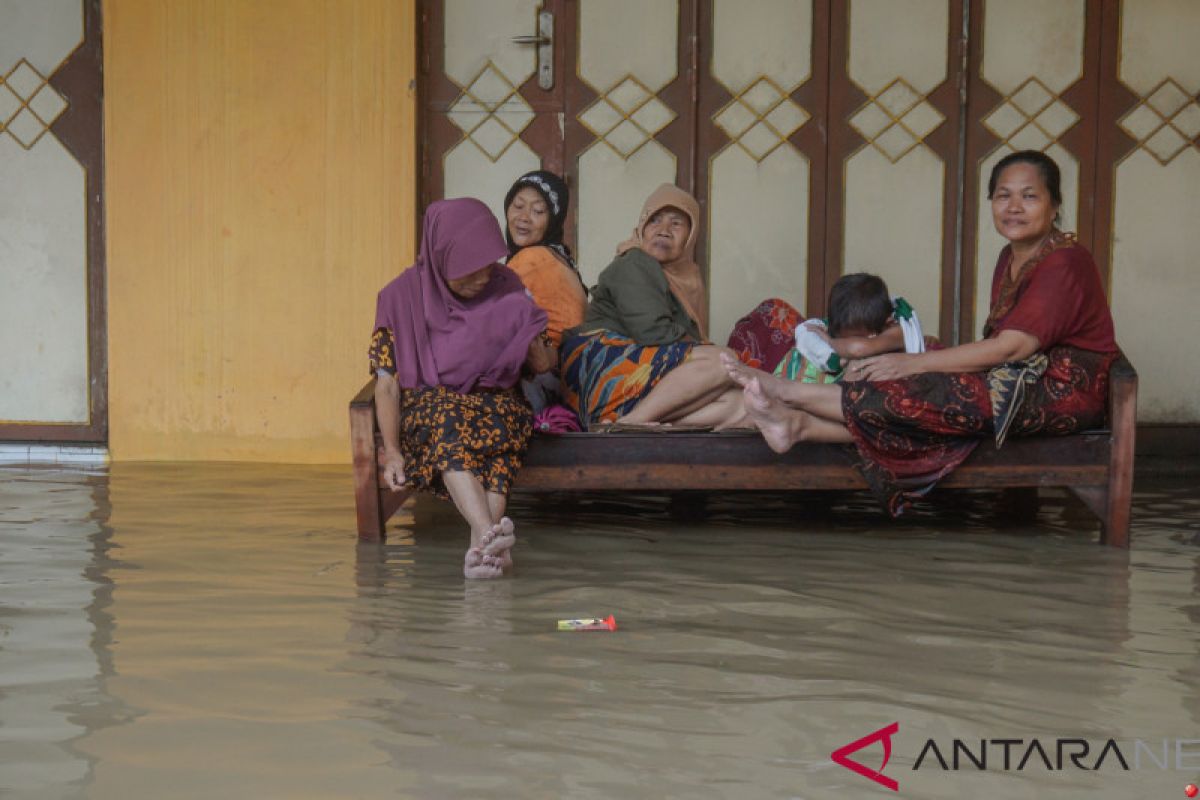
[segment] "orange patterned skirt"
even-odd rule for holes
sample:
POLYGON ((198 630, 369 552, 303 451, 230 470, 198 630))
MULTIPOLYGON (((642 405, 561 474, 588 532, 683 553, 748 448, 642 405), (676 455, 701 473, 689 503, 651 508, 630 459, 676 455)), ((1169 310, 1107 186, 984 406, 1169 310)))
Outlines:
POLYGON ((405 460, 406 484, 449 500, 441 475, 446 471, 469 471, 479 479, 486 491, 507 495, 521 464, 533 434, 531 409, 517 390, 485 391, 462 394, 442 386, 401 390, 400 447, 405 460))

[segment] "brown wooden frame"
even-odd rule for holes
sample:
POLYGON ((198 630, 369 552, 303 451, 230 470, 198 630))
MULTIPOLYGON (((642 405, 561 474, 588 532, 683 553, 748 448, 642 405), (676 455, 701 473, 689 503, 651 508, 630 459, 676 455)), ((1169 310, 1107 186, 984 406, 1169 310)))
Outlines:
MULTIPOLYGON (((782 455, 771 452, 758 434, 675 433, 670 435, 634 432, 626 433, 584 433, 535 437, 514 488, 530 492, 566 491, 809 490, 853 490, 867 488, 842 445, 804 444, 782 455)), ((1101 520, 1100 542, 1115 547, 1128 548, 1134 459, 1137 374, 1123 354, 1110 369, 1108 429, 1060 437, 1012 439, 1000 450, 981 444, 965 462, 938 484, 946 488, 1029 489, 1060 486, 1070 489, 1101 520)), ((375 415, 374 395, 375 379, 371 379, 349 403, 358 533, 361 542, 383 542, 386 523, 410 494, 384 489, 380 470, 382 446, 375 415)))
MULTIPOLYGON (((444 3, 431 0, 420 0, 418 7, 419 78, 418 83, 418 158, 420 166, 417 225, 422 211, 432 201, 444 196, 442 171, 434 168, 434 161, 443 159, 448 151, 465 136, 445 114, 462 90, 444 73, 444 48, 436 44, 444 40, 445 11, 444 3)), ((538 88, 536 72, 518 87, 519 93, 535 112, 534 120, 522 132, 519 138, 529 144, 535 152, 543 153, 543 167, 561 174, 563 170, 563 141, 554 115, 563 108, 566 60, 562 52, 567 48, 555 46, 555 85, 551 91, 538 88)), ((570 24, 563 7, 572 5, 562 0, 545 0, 542 7, 555 13, 555 40, 561 41, 570 24)), ((529 21, 531 35, 536 21, 532 16, 529 21)))
POLYGON ((68 105, 49 130, 82 166, 86 176, 86 254, 87 266, 89 422, 82 424, 72 423, 18 422, 0 423, 0 440, 105 443, 108 435, 106 272, 103 118, 103 66, 101 0, 84 0, 84 40, 49 78, 49 84, 68 100, 68 105))
MULTIPOLYGON (((1102 64, 1102 30, 1106 3, 1102 0, 1086 0, 1081 75, 1059 95, 1080 117, 1062 136, 1058 143, 1075 156, 1079 164, 1078 220, 1067 220, 1068 228, 1076 231, 1080 242, 1093 254, 1106 287, 1108 282, 1108 247, 1097 240, 1097 209, 1109 205, 1111 182, 1105 184, 1098 160, 1097 137, 1101 127, 1098 107, 1102 64)), ((984 52, 984 0, 971 0, 967 107, 965 120, 966 130, 965 164, 963 170, 963 213, 960 304, 958 322, 959 342, 976 340, 982 321, 975 319, 975 296, 978 288, 974 257, 979 235, 978 225, 980 180, 977 167, 1002 143, 982 122, 1003 98, 982 76, 984 52)))
MULTIPOLYGON (((808 218, 795 223, 808 226, 807 274, 805 284, 806 308, 802 310, 806 316, 824 316, 827 292, 826 241, 827 147, 829 103, 829 52, 830 0, 812 0, 811 72, 808 78, 788 96, 809 114, 809 119, 786 140, 807 159, 810 171, 809 182, 808 218)), ((733 94, 714 77, 711 68, 715 38, 712 27, 714 23, 713 0, 706 0, 696 7, 697 20, 693 25, 696 41, 696 90, 695 141, 691 156, 691 174, 679 184, 692 192, 699 202, 704 220, 709 219, 711 161, 730 141, 730 136, 715 123, 716 114, 733 99, 733 94)), ((706 287, 711 285, 708 277, 710 266, 704 252, 707 236, 702 236, 697 251, 697 259, 705 271, 706 287)))
MULTIPOLYGON (((981 122, 1002 98, 982 77, 985 0, 948 0, 947 79, 926 98, 946 119, 924 141, 946 163, 940 293, 940 339, 951 344, 975 339, 979 321, 974 319, 977 282, 974 260, 978 231, 978 165, 1000 142, 981 122)), ((824 315, 827 289, 841 275, 844 240, 844 168, 847 158, 865 143, 847 120, 867 98, 847 75, 849 3, 813 0, 812 76, 791 95, 812 117, 788 141, 810 160, 809 240, 806 315, 824 315)), ((1069 221, 1094 256, 1106 286, 1110 277, 1115 165, 1135 146, 1116 121, 1139 100, 1118 78, 1120 3, 1086 0, 1082 74, 1061 96, 1081 118, 1060 141, 1079 161, 1079 219, 1069 221)), ((712 0, 681 0, 679 10, 678 76, 658 94, 679 116, 654 137, 678 158, 677 183, 696 197, 706 219, 708 204, 708 159, 728 141, 712 117, 731 97, 710 74, 712 0)), ((543 156, 544 167, 564 175, 571 187, 578 187, 577 155, 596 140, 577 118, 597 94, 578 78, 575 47, 556 46, 556 89, 551 93, 540 92, 533 77, 520 90, 539 116, 520 137, 543 156), (553 107, 564 110, 564 130, 561 139, 547 112, 553 107)), ((441 71, 441 47, 431 46, 442 34, 442 2, 420 0, 422 75, 418 85, 422 152, 421 205, 442 194, 440 178, 429 159, 442 157, 433 142, 458 139, 458 131, 429 101, 433 95, 448 103, 458 92, 441 71)), ((565 0, 545 0, 544 7, 555 12, 557 42, 573 42, 578 33, 579 4, 565 0)), ((577 203, 572 205, 566 227, 568 243, 575 244, 577 203)), ((703 236, 696 259, 708 269, 703 236)))
MULTIPOLYGON (((825 260, 824 284, 819 295, 809 295, 810 315, 824 315, 826 302, 825 287, 831 286, 844 272, 845 239, 845 173, 847 161, 864 146, 870 146, 849 120, 869 98, 852 80, 848 70, 850 50, 850 3, 834 3, 829 33, 828 146, 824 256, 825 260)), ((926 100, 945 118, 922 142, 944 163, 940 291, 940 330, 936 333, 943 342, 954 343, 954 317, 956 274, 961 268, 956 251, 959 204, 958 194, 962 167, 959 151, 959 132, 964 112, 960 100, 964 44, 960 33, 963 23, 963 6, 956 0, 948 0, 948 39, 946 47, 946 79, 927 94, 926 100)))
POLYGON ((1101 37, 1098 77, 1098 129, 1095 155, 1094 212, 1093 236, 1090 246, 1105 285, 1111 293, 1112 255, 1115 224, 1116 172, 1121 163, 1137 147, 1137 143, 1119 124, 1120 119, 1137 105, 1140 99, 1119 77, 1122 9, 1119 1, 1101 4, 1101 37))
MULTIPOLYGON (((708 160, 729 140, 713 121, 713 114, 732 98, 709 73, 712 42, 704 26, 712 24, 712 0, 679 0, 676 77, 658 92, 656 97, 675 112, 676 117, 652 138, 676 156, 676 183, 696 197, 705 220, 708 212, 708 160)), ((597 92, 580 78, 578 67, 579 3, 563 0, 544 0, 543 8, 555 14, 555 87, 549 93, 538 88, 535 74, 518 88, 537 115, 519 138, 542 156, 542 167, 562 175, 574 192, 579 185, 578 157, 590 147, 603 146, 578 117, 597 98, 597 92), (561 136, 553 114, 556 110, 563 113, 561 136)), ((823 314, 826 294, 824 217, 826 186, 826 142, 829 0, 813 0, 813 75, 790 96, 810 112, 810 120, 788 139, 811 162, 809 238, 808 314, 823 314)), ((418 106, 419 122, 419 210, 444 194, 442 171, 435 164, 463 135, 444 114, 460 90, 444 73, 444 50, 436 44, 444 37, 444 2, 421 0, 418 5, 419 57, 418 106)), ((578 202, 572 202, 566 222, 566 244, 575 247, 578 202)), ((697 261, 707 268, 706 236, 697 243, 697 261)))

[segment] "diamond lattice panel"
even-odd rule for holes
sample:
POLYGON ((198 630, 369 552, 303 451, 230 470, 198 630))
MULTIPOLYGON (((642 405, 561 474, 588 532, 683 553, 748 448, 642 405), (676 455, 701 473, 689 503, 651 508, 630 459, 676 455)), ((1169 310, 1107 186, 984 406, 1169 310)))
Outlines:
POLYGON ((494 163, 508 150, 534 118, 534 112, 513 84, 490 60, 474 79, 451 105, 447 113, 448 118, 464 132, 465 137, 475 145, 494 163))
POLYGON ((714 115, 714 122, 740 147, 757 162, 761 162, 810 119, 808 112, 789 98, 788 93, 768 77, 762 76, 739 92, 729 103, 714 115))
POLYGON ((1015 150, 1030 149, 1044 151, 1057 142, 1079 119, 1079 115, 1066 103, 1035 76, 1031 76, 983 118, 983 124, 1005 144, 1015 150))
POLYGON ((1166 166, 1189 147, 1198 147, 1196 139, 1200 132, 1200 103, 1172 78, 1168 77, 1142 98, 1138 104, 1120 120, 1120 125, 1135 141, 1161 164, 1166 166))
POLYGON ((0 133, 6 133, 19 143, 23 149, 29 150, 45 135, 49 128, 67 107, 68 103, 26 59, 22 58, 0 78, 0 133))
POLYGON ((925 97, 902 78, 898 77, 851 116, 850 123, 866 140, 894 164, 922 143, 924 139, 944 121, 945 117, 927 101, 925 97))
POLYGON ((631 75, 626 75, 579 114, 579 119, 592 133, 624 158, 628 159, 676 117, 676 113, 667 106, 647 87, 631 75))

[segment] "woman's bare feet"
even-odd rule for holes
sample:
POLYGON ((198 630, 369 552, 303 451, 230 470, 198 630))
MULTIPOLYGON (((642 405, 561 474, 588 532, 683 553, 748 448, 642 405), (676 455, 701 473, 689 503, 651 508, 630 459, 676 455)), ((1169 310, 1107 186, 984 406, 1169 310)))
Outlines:
POLYGON ((509 517, 502 517, 500 522, 494 524, 480 535, 472 538, 472 545, 466 553, 464 560, 464 577, 471 579, 488 579, 499 578, 511 571, 513 564, 510 551, 515 544, 515 526, 509 517))
POLYGON ((495 556, 486 555, 480 547, 471 547, 466 553, 464 560, 464 576, 469 579, 492 579, 502 577, 504 573, 504 566, 500 559, 495 556))
POLYGON ((757 376, 752 376, 745 385, 743 392, 744 406, 750 418, 763 435, 765 441, 772 450, 778 453, 787 452, 800 437, 800 429, 804 412, 789 407, 763 391, 762 384, 757 376))
POLYGON ((720 359, 730 379, 745 390, 752 380, 758 379, 761 394, 773 401, 779 401, 779 395, 775 388, 775 384, 781 379, 769 373, 754 368, 727 354, 722 353, 720 359))
POLYGON ((515 526, 511 519, 505 516, 485 534, 481 543, 483 553, 487 557, 492 557, 497 559, 503 567, 505 572, 509 571, 513 566, 511 551, 516 542, 515 533, 515 526))

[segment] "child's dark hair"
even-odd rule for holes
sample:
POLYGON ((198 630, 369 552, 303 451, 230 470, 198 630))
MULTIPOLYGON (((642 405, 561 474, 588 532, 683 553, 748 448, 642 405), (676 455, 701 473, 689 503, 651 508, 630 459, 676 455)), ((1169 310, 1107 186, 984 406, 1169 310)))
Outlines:
POLYGON ((878 276, 866 273, 855 273, 842 276, 832 287, 829 295, 828 332, 831 337, 840 336, 844 330, 864 329, 874 333, 882 333, 893 313, 893 305, 886 283, 878 276))

